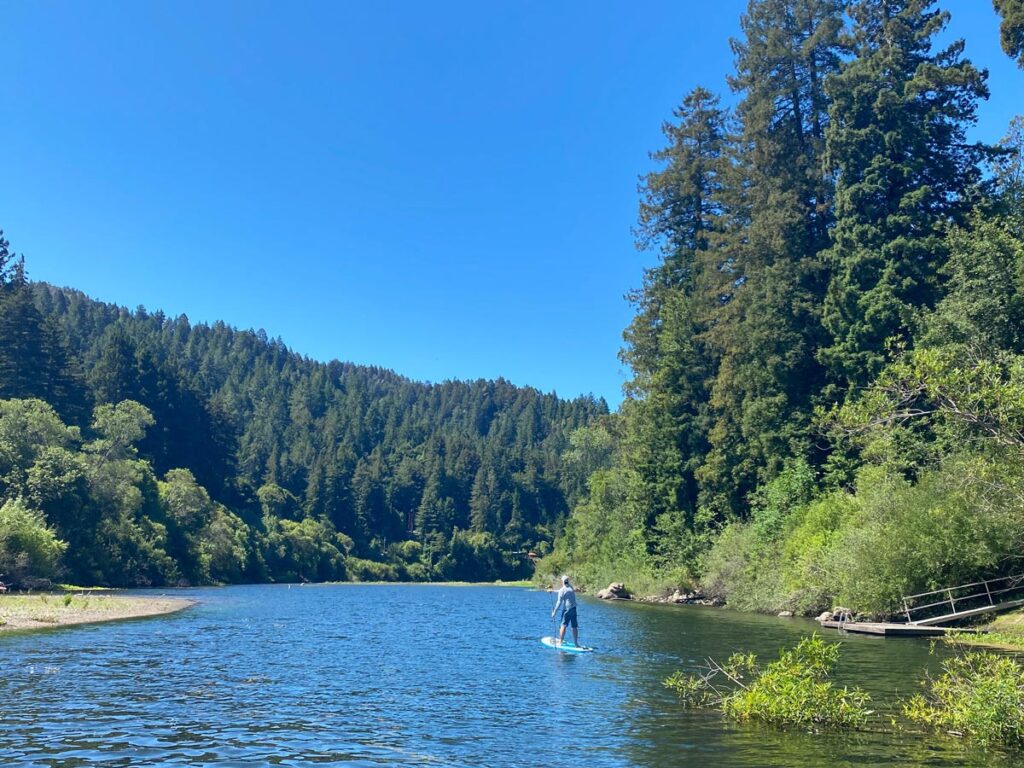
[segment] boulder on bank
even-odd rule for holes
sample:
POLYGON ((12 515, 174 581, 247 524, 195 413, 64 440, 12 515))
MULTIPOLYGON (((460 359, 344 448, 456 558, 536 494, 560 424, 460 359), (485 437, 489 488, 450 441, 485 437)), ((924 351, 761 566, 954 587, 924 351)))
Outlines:
POLYGON ((667 604, 692 605, 712 606, 717 607, 724 605, 724 600, 718 597, 708 597, 698 589, 691 592, 683 592, 677 589, 670 594, 651 595, 643 599, 644 602, 667 604))
POLYGON ((850 609, 843 607, 836 607, 830 610, 825 611, 816 618, 819 623, 827 621, 844 622, 853 620, 853 613, 850 609))
POLYGON ((794 615, 792 611, 787 610, 783 610, 776 615, 779 617, 788 618, 793 616, 794 615))
POLYGON ((611 584, 605 589, 599 591, 596 596, 601 599, 632 599, 631 595, 628 591, 623 583, 616 582, 611 584))

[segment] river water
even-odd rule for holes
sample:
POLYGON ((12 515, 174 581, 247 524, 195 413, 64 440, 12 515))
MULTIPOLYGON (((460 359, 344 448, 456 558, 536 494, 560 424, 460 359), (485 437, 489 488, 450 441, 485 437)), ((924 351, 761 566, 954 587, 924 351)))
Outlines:
MULTIPOLYGON (((676 668, 696 670, 708 655, 722 660, 735 650, 750 650, 771 658, 817 627, 810 621, 745 615, 718 609, 602 602, 583 598, 580 603, 581 641, 599 649, 590 655, 563 654, 540 645, 538 637, 551 633, 551 594, 512 587, 416 585, 273 585, 184 590, 174 593, 200 600, 197 606, 174 616, 0 636, 0 765, 80 766, 158 765, 549 766, 915 766, 1014 765, 1013 756, 970 748, 958 740, 913 733, 818 734, 725 723, 717 713, 683 710, 660 682, 676 668)), ((943 649, 930 656, 928 641, 844 636, 839 681, 866 687, 883 710, 898 697, 913 693, 926 666, 935 671, 943 649)))

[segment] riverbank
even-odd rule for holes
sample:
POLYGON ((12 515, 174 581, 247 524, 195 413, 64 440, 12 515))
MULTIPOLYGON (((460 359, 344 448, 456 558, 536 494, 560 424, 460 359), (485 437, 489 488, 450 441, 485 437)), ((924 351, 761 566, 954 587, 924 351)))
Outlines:
POLYGON ((78 595, 64 594, 33 594, 29 595, 0 595, 0 633, 7 631, 49 628, 154 616, 175 613, 193 605, 196 601, 180 598, 156 597, 145 597, 87 594, 78 595))
POLYGON ((990 623, 983 626, 984 633, 954 633, 947 636, 946 642, 957 645, 985 647, 1002 650, 1024 652, 1024 610, 1016 610, 998 616, 990 623))

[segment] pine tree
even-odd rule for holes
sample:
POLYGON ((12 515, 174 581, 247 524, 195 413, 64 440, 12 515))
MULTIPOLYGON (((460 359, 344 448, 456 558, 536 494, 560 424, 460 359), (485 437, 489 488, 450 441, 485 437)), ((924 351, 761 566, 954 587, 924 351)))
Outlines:
POLYGON ((720 99, 699 86, 688 94, 674 114, 678 122, 663 124, 662 131, 669 143, 667 147, 651 154, 652 159, 665 165, 663 169, 646 174, 640 185, 641 199, 636 237, 638 249, 658 248, 661 257, 658 265, 645 271, 643 287, 627 296, 637 308, 637 314, 624 334, 626 345, 621 358, 632 367, 635 377, 628 387, 635 394, 643 395, 664 355, 659 348, 659 334, 664 325, 663 307, 668 297, 678 293, 692 295, 706 266, 700 255, 709 247, 709 240, 720 227, 721 191, 727 169, 726 144, 727 113, 720 107, 720 99))
POLYGON ((993 0, 993 6, 1002 18, 1000 30, 1000 38, 1003 49, 1011 58, 1015 58, 1019 67, 1024 68, 1024 0, 993 0))
POLYGON ((998 143, 997 148, 999 152, 993 163, 995 188, 998 206, 1003 212, 1024 222, 1024 116, 1018 115, 1012 119, 1006 136, 998 143))
POLYGON ((832 340, 819 356, 842 391, 866 385, 885 363, 889 339, 909 339, 920 309, 933 307, 940 294, 938 271, 946 256, 944 232, 949 223, 962 221, 969 206, 968 193, 979 180, 978 164, 984 148, 966 143, 965 131, 974 122, 977 100, 988 97, 984 74, 962 57, 964 44, 961 39, 934 53, 931 40, 945 28, 949 14, 931 8, 932 0, 860 0, 851 7, 853 28, 849 43, 854 56, 827 85, 831 101, 826 153, 829 166, 837 175, 836 218, 828 259, 832 272, 823 318, 832 340))
POLYGON ((61 330, 51 321, 42 315, 36 305, 33 289, 28 280, 23 257, 15 257, 9 250, 9 245, 0 229, 0 398, 38 398, 47 401, 66 419, 74 423, 83 423, 90 408, 84 386, 69 353, 61 330))
POLYGON ((485 532, 495 534, 500 533, 503 524, 502 515, 502 496, 496 473, 492 467, 481 466, 476 473, 471 491, 470 502, 470 527, 472 531, 479 533, 485 532))
POLYGON ((679 122, 662 126, 670 145, 651 156, 665 167, 644 177, 636 244, 643 248, 659 247, 661 263, 645 272, 643 288, 629 295, 638 313, 624 335, 626 345, 621 358, 632 367, 634 377, 626 389, 637 402, 629 407, 630 440, 627 461, 639 472, 638 503, 647 510, 645 518, 649 526, 660 514, 671 514, 692 521, 697 498, 693 472, 704 449, 704 431, 701 422, 706 400, 705 383, 713 366, 701 337, 710 319, 706 283, 717 281, 717 268, 709 244, 720 230, 722 182, 728 170, 726 115, 717 97, 701 87, 687 95, 674 115, 679 122))
POLYGON ((720 246, 729 281, 718 293, 721 304, 707 337, 718 363, 710 393, 710 451, 697 473, 705 515, 720 516, 742 512, 755 485, 774 476, 787 460, 809 452, 808 428, 814 400, 824 374, 814 355, 824 335, 818 310, 827 280, 818 254, 826 244, 831 217, 832 184, 821 163, 828 120, 825 82, 840 67, 842 6, 839 0, 753 0, 741 22, 744 38, 733 42, 737 72, 730 85, 743 96, 737 110, 741 126, 729 192, 727 227, 720 246))

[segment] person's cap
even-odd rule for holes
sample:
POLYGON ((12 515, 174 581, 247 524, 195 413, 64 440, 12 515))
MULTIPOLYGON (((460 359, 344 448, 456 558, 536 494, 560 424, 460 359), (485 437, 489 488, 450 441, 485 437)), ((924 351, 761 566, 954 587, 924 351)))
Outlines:
POLYGON ((561 579, 563 584, 564 583, 569 583, 569 576, 567 575, 562 575, 561 579))

